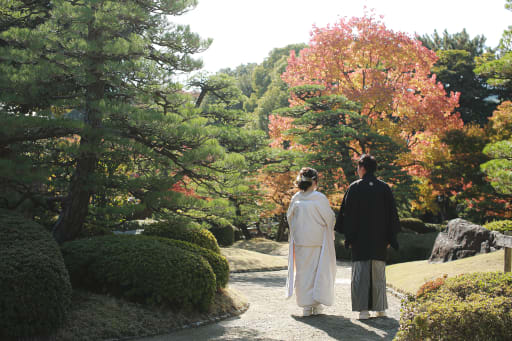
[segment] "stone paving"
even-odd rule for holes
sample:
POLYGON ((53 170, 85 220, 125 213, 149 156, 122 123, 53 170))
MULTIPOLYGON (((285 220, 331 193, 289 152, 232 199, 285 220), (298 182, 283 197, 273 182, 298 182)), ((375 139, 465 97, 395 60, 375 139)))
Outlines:
POLYGON ((230 318, 217 323, 194 328, 185 329, 166 335, 148 338, 138 339, 142 341, 164 341, 171 340, 175 341, 224 340, 263 340, 267 341, 282 340, 392 340, 398 329, 400 309, 400 299, 388 293, 389 310, 387 318, 373 318, 363 321, 356 320, 358 314, 351 311, 350 294, 350 262, 338 262, 336 285, 336 301, 334 305, 325 309, 322 315, 302 317, 302 309, 297 306, 293 297, 289 300, 284 299, 287 270, 259 272, 232 273, 229 286, 246 296, 250 304, 249 309, 242 315, 230 318))

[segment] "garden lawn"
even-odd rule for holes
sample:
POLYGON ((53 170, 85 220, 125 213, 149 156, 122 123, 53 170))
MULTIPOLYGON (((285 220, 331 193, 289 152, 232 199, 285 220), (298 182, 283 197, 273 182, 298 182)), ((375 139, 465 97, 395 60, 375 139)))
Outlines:
POLYGON ((388 286, 402 293, 407 294, 415 295, 420 287, 426 282, 441 277, 446 273, 450 278, 465 273, 480 272, 503 271, 504 265, 504 251, 502 250, 486 254, 482 254, 445 263, 430 263, 426 260, 395 264, 386 267, 386 277, 388 286))

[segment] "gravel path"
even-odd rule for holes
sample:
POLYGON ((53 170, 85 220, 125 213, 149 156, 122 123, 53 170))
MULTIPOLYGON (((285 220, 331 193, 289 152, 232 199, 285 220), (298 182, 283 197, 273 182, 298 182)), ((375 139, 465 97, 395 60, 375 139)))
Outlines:
POLYGON ((250 308, 244 314, 224 320, 218 323, 195 328, 182 330, 168 335, 141 339, 139 341, 146 341, 235 340, 358 340, 392 340, 399 326, 400 300, 388 292, 389 309, 387 318, 374 318, 364 321, 357 320, 357 313, 351 312, 350 293, 350 263, 338 262, 336 288, 336 301, 334 305, 325 309, 322 315, 302 317, 302 309, 295 304, 295 297, 289 300, 284 299, 287 270, 261 272, 241 273, 231 274, 229 286, 245 295, 250 303, 250 308))

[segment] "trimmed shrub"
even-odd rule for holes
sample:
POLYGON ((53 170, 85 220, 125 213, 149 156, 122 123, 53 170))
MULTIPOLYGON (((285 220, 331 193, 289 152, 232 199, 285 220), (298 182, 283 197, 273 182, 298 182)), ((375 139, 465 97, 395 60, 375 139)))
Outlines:
POLYGON ((395 339, 399 341, 412 340, 441 340, 446 341, 465 340, 469 341, 484 340, 508 340, 512 339, 512 297, 512 273, 495 273, 474 273, 447 279, 445 283, 433 288, 417 298, 413 298, 403 304, 400 322, 400 327, 395 339))
POLYGON ((161 304, 176 308, 207 310, 212 302, 216 287, 215 275, 211 267, 205 259, 199 255, 162 241, 157 238, 135 235, 113 235, 77 240, 66 243, 62 246, 62 250, 65 262, 70 274, 73 285, 99 293, 108 293, 132 301, 157 305, 161 304))
POLYGON ((225 257, 212 251, 208 249, 204 248, 192 243, 179 240, 175 240, 161 237, 152 237, 154 238, 158 238, 160 241, 200 255, 205 258, 210 265, 212 269, 215 274, 216 278, 217 289, 223 288, 227 285, 229 278, 229 265, 225 257))
POLYGON ((229 225, 224 225, 226 226, 214 226, 209 229, 209 230, 215 237, 219 245, 224 246, 224 247, 229 246, 233 244, 235 240, 235 233, 233 227, 229 225))
POLYGON ((80 233, 78 238, 88 238, 97 236, 112 235, 113 235, 113 233, 111 229, 105 226, 103 226, 95 224, 90 224, 86 223, 80 233))
POLYGON ((496 231, 502 233, 510 231, 512 231, 512 220, 501 220, 499 221, 495 221, 487 223, 482 226, 485 228, 492 231, 496 231))
POLYGON ((422 234, 427 233, 436 232, 436 228, 428 227, 422 220, 415 218, 401 218, 400 220, 400 224, 405 233, 407 230, 422 234))
POLYGON ((424 260, 429 258, 432 252, 433 247, 438 234, 438 232, 431 233, 418 234, 410 233, 399 233, 397 237, 399 245, 399 249, 398 251, 391 248, 388 249, 388 256, 386 262, 390 264, 420 260, 424 260))
POLYGON ((220 248, 214 235, 206 229, 193 225, 175 225, 165 222, 160 222, 153 224, 147 225, 142 233, 144 235, 161 237, 190 242, 220 254, 220 248))
POLYGON ((72 290, 68 273, 65 267, 58 245, 50 234, 40 225, 13 212, 0 209, 0 318, 0 339, 49 335, 61 325, 65 318, 71 299, 72 290))
MULTIPOLYGON (((435 240, 439 232, 420 234, 410 233, 399 233, 397 237, 399 245, 399 250, 397 251, 392 248, 389 248, 386 263, 390 264, 420 260, 424 260, 430 257, 435 240)), ((335 244, 336 256, 338 259, 351 260, 351 250, 344 247, 344 235, 337 233, 335 235, 335 244)))

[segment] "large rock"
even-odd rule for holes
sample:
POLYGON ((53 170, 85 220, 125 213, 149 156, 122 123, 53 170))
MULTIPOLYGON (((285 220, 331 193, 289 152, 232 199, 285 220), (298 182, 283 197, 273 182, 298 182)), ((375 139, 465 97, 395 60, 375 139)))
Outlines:
POLYGON ((476 255, 479 253, 487 253, 500 248, 496 243, 496 232, 488 230, 479 225, 474 224, 468 221, 459 218, 449 221, 446 232, 439 233, 433 247, 429 262, 445 262, 476 255))

